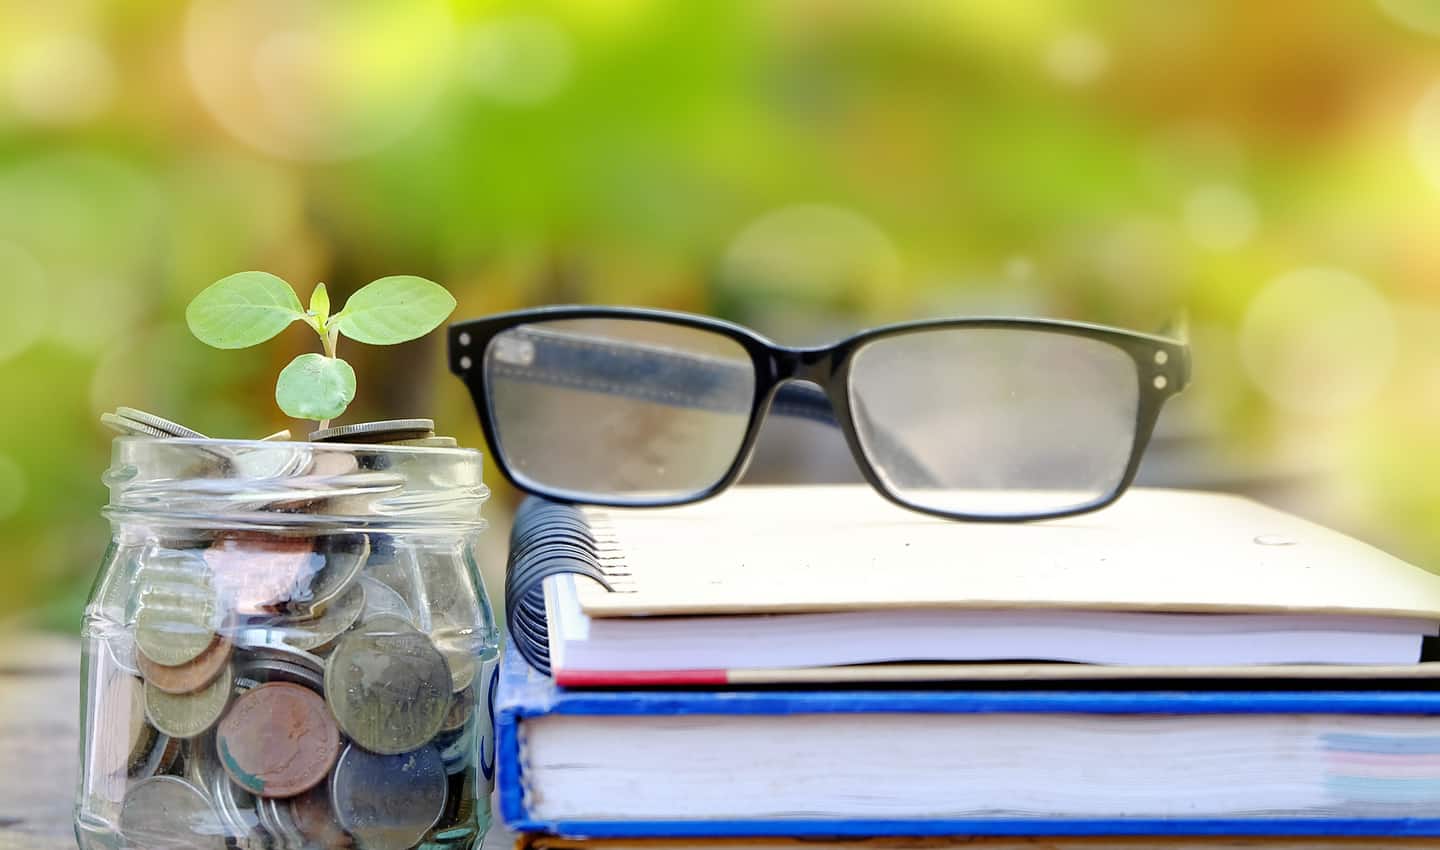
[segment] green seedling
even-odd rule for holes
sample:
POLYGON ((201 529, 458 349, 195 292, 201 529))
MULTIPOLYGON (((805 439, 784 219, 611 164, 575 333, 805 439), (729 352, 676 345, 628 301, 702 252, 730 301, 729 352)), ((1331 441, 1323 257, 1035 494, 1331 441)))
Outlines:
POLYGON ((368 344, 387 345, 413 340, 433 330, 450 315, 456 305, 455 299, 440 285, 417 276, 392 276, 378 279, 356 291, 340 311, 331 315, 327 286, 320 282, 311 294, 308 311, 285 280, 265 272, 251 271, 230 275, 209 286, 192 300, 185 312, 189 328, 200 341, 220 349, 235 349, 253 346, 273 338, 293 322, 304 321, 319 335, 324 353, 300 354, 281 371, 276 386, 276 400, 282 411, 293 418, 319 421, 322 428, 345 411, 356 393, 356 379, 354 369, 336 354, 340 336, 368 344))

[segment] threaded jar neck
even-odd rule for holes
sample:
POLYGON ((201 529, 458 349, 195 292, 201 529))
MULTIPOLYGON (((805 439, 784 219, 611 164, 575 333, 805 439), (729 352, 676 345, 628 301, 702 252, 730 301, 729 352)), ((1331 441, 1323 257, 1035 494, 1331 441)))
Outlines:
POLYGON ((405 446, 265 441, 120 437, 113 441, 112 462, 103 479, 111 494, 105 514, 118 528, 130 523, 238 530, 261 529, 278 533, 290 528, 299 533, 381 530, 406 530, 435 533, 469 533, 485 528, 480 509, 490 494, 482 479, 482 454, 476 450, 405 446))

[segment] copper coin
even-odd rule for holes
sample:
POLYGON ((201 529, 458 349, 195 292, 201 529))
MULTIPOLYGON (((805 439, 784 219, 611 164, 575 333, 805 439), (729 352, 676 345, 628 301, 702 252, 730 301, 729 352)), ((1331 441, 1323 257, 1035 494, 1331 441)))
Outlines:
POLYGON ((147 682, 163 692, 171 694, 186 694, 195 692, 209 685, 224 670, 232 652, 232 644, 224 637, 217 635, 208 648, 192 661, 178 666, 162 665, 152 660, 141 651, 137 652, 136 661, 141 673, 147 682))
POLYGON ((238 786, 255 795, 270 798, 284 798, 304 793, 324 780, 337 759, 340 747, 338 729, 323 698, 310 689, 288 682, 271 682, 256 687, 239 698, 221 723, 217 733, 217 746, 221 764, 238 786))
POLYGON ((246 615, 286 613, 298 602, 309 600, 311 583, 325 565, 325 557, 315 552, 311 538, 250 535, 230 535, 216 541, 203 555, 212 572, 214 585, 223 603, 236 613, 246 615))

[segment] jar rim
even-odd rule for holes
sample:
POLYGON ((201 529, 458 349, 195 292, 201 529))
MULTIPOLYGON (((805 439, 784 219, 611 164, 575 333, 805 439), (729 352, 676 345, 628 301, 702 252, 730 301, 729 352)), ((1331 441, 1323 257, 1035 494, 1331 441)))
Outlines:
POLYGON ((351 527, 482 528, 481 507, 491 494, 482 477, 482 453, 476 449, 380 444, 121 436, 114 440, 111 463, 103 479, 111 494, 105 515, 117 524, 133 521, 210 527, 323 528, 351 527))
POLYGON ((220 446, 257 449, 290 447, 294 448, 321 449, 325 451, 350 450, 405 454, 411 453, 461 457, 479 455, 483 457, 483 451, 470 447, 447 447, 402 445, 391 443, 321 442, 301 440, 262 440, 252 439, 167 437, 161 438, 139 435, 119 435, 113 438, 116 444, 150 444, 159 443, 184 446, 192 446, 198 449, 220 446))

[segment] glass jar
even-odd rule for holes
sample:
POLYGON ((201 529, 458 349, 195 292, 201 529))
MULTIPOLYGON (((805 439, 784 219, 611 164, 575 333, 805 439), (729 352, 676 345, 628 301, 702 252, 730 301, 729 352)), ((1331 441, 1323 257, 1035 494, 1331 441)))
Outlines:
POLYGON ((83 633, 82 767, 74 821, 81 850, 96 848, 472 848, 488 828, 494 760, 490 705, 496 680, 498 633, 474 555, 487 490, 481 480, 481 455, 473 450, 401 446, 124 437, 116 439, 107 479, 113 537, 86 610, 83 633))

